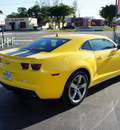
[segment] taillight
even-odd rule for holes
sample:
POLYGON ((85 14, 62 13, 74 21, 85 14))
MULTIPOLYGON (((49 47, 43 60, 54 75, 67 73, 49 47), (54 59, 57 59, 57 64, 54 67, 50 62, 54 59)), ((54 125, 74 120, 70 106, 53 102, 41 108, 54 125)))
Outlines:
POLYGON ((39 70, 41 66, 41 64, 31 64, 31 69, 34 70, 39 70))
POLYGON ((0 64, 1 62, 1 57, 0 59, 0 64))
POLYGON ((21 68, 24 69, 29 69, 29 63, 21 63, 21 68))

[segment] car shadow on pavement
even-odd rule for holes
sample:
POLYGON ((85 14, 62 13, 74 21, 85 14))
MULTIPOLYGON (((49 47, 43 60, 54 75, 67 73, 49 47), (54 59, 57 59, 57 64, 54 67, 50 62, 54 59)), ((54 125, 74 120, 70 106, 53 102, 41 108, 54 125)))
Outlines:
POLYGON ((26 128, 41 122, 54 116, 64 112, 72 108, 68 106, 66 106, 63 104, 58 100, 42 100, 33 98, 26 95, 17 94, 13 93, 15 92, 9 91, 5 88, 1 87, 0 90, 0 130, 18 130, 26 128))
POLYGON ((87 97, 92 95, 106 88, 111 86, 112 84, 116 84, 114 83, 120 82, 120 76, 116 76, 118 77, 113 78, 101 83, 90 88, 89 88, 88 92, 87 97))
MULTIPOLYGON (((66 106, 63 104, 58 100, 43 100, 31 98, 32 97, 16 94, 14 92, 6 90, 5 88, 1 87, 0 90, 0 130, 17 130, 27 128, 38 123, 44 123, 41 121, 44 121, 50 118, 63 113, 72 108, 68 106, 66 106)), ((88 95, 86 98, 96 93, 97 92, 101 91, 101 90, 106 88, 113 84, 114 84, 120 81, 120 76, 116 77, 107 81, 97 85, 89 89, 88 95)))

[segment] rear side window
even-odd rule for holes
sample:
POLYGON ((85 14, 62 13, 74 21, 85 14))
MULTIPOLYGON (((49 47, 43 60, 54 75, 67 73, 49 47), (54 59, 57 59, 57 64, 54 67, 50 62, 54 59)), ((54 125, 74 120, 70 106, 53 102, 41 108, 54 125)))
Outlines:
POLYGON ((115 48, 115 45, 110 41, 106 39, 93 39, 95 40, 90 40, 90 43, 94 51, 103 50, 115 48))
POLYGON ((86 41, 82 46, 81 49, 86 50, 92 50, 92 48, 89 42, 90 41, 86 41))
POLYGON ((66 39, 52 38, 41 38, 37 40, 32 42, 21 48, 21 49, 26 50, 36 51, 40 51, 49 52, 55 49, 69 41, 70 41, 70 39, 66 39))

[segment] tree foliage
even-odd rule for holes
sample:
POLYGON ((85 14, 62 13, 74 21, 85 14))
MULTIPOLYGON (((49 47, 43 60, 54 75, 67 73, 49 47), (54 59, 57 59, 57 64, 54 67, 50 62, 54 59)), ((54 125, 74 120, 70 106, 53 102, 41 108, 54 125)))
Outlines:
POLYGON ((10 18, 23 17, 30 17, 37 18, 38 20, 38 25, 39 23, 50 22, 50 18, 51 19, 59 24, 61 22, 63 22, 63 26, 64 26, 65 20, 65 16, 68 16, 75 13, 75 8, 64 4, 58 4, 58 0, 57 3, 56 0, 52 1, 54 2, 54 4, 53 6, 46 6, 48 5, 44 3, 44 1, 42 1, 43 3, 40 6, 37 1, 37 4, 31 7, 27 10, 27 9, 23 7, 19 7, 17 11, 19 12, 16 13, 14 12, 6 17, 10 18), (55 3, 56 2, 56 5, 55 3))
POLYGON ((104 8, 103 6, 99 13, 101 17, 102 15, 103 19, 104 17, 106 21, 107 19, 109 26, 112 26, 112 21, 114 16, 115 18, 115 5, 108 5, 110 6, 106 5, 104 8))
POLYGON ((18 10, 18 17, 28 17, 27 9, 24 7, 18 7, 17 12, 18 10))
POLYGON ((17 11, 19 12, 15 13, 17 12, 12 12, 11 14, 7 15, 7 18, 15 18, 24 17, 28 17, 28 12, 26 8, 22 7, 18 7, 17 11))
POLYGON ((67 5, 61 4, 59 6, 57 5, 53 6, 49 9, 49 13, 50 15, 54 20, 56 22, 59 24, 61 21, 63 24, 64 27, 65 20, 65 16, 68 16, 74 13, 74 8, 71 7, 67 5))
POLYGON ((28 16, 31 17, 38 18, 38 17, 40 13, 40 6, 39 5, 36 5, 32 6, 32 7, 28 9, 28 16))
POLYGON ((73 2, 73 6, 74 10, 73 15, 76 16, 77 8, 78 10, 78 5, 77 0, 74 0, 73 2))
POLYGON ((14 12, 10 13, 12 14, 7 15, 7 18, 17 18, 18 17, 18 13, 14 12))
POLYGON ((0 14, 3 14, 2 10, 0 10, 0 14))

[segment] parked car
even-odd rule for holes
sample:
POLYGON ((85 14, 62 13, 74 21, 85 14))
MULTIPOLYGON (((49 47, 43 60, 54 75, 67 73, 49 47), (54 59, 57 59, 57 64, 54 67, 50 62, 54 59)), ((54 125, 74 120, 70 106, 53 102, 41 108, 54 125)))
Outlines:
POLYGON ((53 26, 50 26, 46 29, 53 29, 53 26))
POLYGON ((74 29, 76 28, 72 25, 69 25, 62 27, 62 29, 74 29))
POLYGON ((96 35, 82 35, 76 34, 72 35, 72 34, 67 35, 63 34, 56 37, 54 35, 40 38, 19 48, 10 49, 2 51, 0 51, 0 82, 2 85, 10 90, 16 91, 28 91, 34 95, 38 95, 42 99, 56 99, 61 98, 63 102, 75 106, 82 102, 86 95, 89 88, 95 85, 118 75, 120 75, 120 46, 115 43, 107 37, 96 35))

